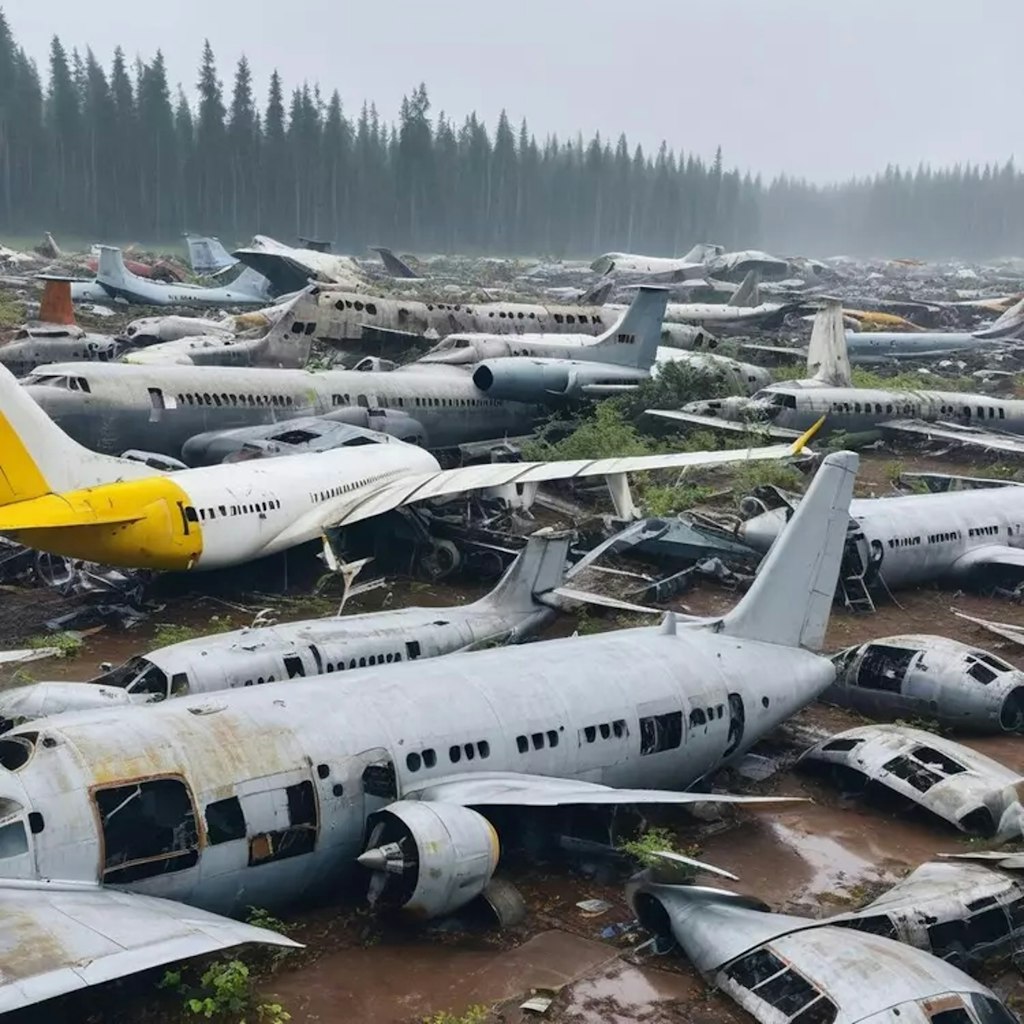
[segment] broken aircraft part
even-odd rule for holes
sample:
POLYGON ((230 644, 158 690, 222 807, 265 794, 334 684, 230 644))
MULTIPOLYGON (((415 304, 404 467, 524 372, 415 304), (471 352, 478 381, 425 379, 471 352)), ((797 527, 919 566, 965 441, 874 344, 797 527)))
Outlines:
POLYGON ((899 725, 872 725, 846 730, 816 744, 802 755, 799 764, 833 778, 843 789, 870 794, 874 791, 894 795, 972 835, 1004 839, 1021 836, 1022 808, 1019 791, 1024 783, 1020 775, 993 759, 939 735, 899 725))
POLYGON ((940 636, 905 635, 882 638, 838 652, 833 659, 837 668, 837 678, 822 699, 876 718, 903 718, 933 721, 942 726, 970 732, 1024 732, 1024 673, 992 653, 940 636))

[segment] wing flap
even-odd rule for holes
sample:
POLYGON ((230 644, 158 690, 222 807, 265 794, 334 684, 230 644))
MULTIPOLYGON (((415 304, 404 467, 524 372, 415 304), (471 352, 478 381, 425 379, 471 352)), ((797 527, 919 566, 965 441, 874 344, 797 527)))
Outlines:
POLYGON ((0 1013, 168 963, 249 942, 291 946, 300 945, 281 935, 169 900, 90 885, 31 883, 0 885, 0 912, 4 924, 0 931, 0 1013))
POLYGON ((802 802, 802 798, 786 797, 764 797, 711 793, 680 792, 649 789, 617 789, 596 783, 552 777, 504 772, 488 772, 437 780, 407 789, 403 794, 404 798, 456 804, 463 806, 515 806, 524 807, 586 805, 683 805, 701 803, 761 804, 802 802))

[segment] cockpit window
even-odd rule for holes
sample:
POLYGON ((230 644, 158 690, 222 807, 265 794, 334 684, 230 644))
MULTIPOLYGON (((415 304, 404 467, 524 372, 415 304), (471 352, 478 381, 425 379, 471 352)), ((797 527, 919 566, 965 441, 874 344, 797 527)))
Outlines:
POLYGON ((775 406, 785 408, 796 409, 796 396, 786 393, 772 393, 770 403, 775 406))
POLYGON ((129 693, 149 696, 156 700, 163 700, 168 695, 168 682, 166 674, 157 666, 144 660, 140 662, 141 670, 127 683, 126 688, 129 693))
POLYGON ((23 854, 28 851, 28 841, 25 826, 23 820, 18 820, 0 827, 0 859, 5 859, 23 854))
POLYGON ((970 652, 971 656, 1000 672, 1006 672, 1013 671, 1013 666, 1007 662, 987 652, 980 650, 970 652))

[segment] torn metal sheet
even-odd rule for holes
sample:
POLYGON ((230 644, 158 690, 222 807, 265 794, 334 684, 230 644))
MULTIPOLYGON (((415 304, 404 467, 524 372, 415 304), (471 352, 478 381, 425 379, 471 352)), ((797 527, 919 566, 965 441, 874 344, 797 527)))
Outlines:
POLYGON ((877 786, 918 806, 969 834, 1004 839, 1021 836, 1023 809, 1020 800, 1024 778, 993 759, 936 734, 897 725, 872 725, 843 731, 811 747, 800 759, 801 766, 825 769, 844 789, 870 793, 877 786))
POLYGON ((904 635, 882 638, 843 650, 833 657, 838 674, 823 699, 873 717, 892 719, 902 717, 929 720, 944 726, 976 732, 1024 732, 1024 673, 992 653, 940 636, 904 635))
POLYGON ((994 634, 1019 645, 1024 646, 1024 627, 1008 623, 1003 623, 972 616, 960 612, 955 609, 951 609, 954 615, 960 618, 973 623, 985 629, 994 634))
POLYGON ((1014 1019, 991 991, 954 966, 926 952, 879 935, 855 931, 801 917, 771 913, 761 901, 722 890, 693 886, 659 884, 641 876, 626 891, 642 923, 658 935, 672 936, 703 976, 764 1024, 777 1024, 788 1019, 803 1024, 855 1024, 862 1021, 931 1024, 938 1019, 973 1024, 1010 1024, 1014 1019), (954 1015, 937 1018, 943 1010, 954 1015))

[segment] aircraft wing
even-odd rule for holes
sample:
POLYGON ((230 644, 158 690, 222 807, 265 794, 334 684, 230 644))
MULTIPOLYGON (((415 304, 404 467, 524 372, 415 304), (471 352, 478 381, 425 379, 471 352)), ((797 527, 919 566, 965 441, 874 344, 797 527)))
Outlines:
POLYGON ((1024 454, 1024 438, 1016 435, 947 423, 930 423, 919 420, 892 420, 879 425, 882 432, 940 441, 948 441, 961 445, 1014 454, 1024 454))
POLYGON ((250 942, 296 947, 301 944, 278 934, 169 900, 82 883, 6 882, 0 886, 0 917, 5 925, 0 931, 0 1014, 50 998, 178 960, 250 942))
POLYGON ((986 571, 991 572, 993 576, 1006 583, 1024 580, 1024 549, 998 544, 992 544, 970 549, 953 563, 951 568, 954 575, 959 578, 973 576, 986 571))
POLYGON ((587 805, 680 805, 714 802, 746 804, 801 802, 803 798, 791 797, 767 797, 646 789, 618 789, 591 782, 510 772, 488 772, 453 777, 424 783, 404 790, 403 798, 468 806, 510 806, 527 807, 587 805))
POLYGON ((544 462, 491 463, 410 475, 380 488, 354 504, 343 504, 344 498, 335 506, 327 503, 320 507, 324 526, 343 527, 419 501, 451 496, 471 491, 511 485, 537 484, 550 481, 622 474, 655 469, 683 469, 693 466, 711 466, 751 460, 773 460, 788 457, 801 451, 808 435, 800 435, 794 444, 718 451, 544 462))
POLYGON ((750 424, 676 410, 646 409, 645 414, 693 426, 738 434, 761 434, 775 438, 792 440, 802 436, 799 432, 766 424, 750 424))
POLYGON ((951 608, 952 613, 957 617, 973 623, 1001 637, 1024 647, 1024 628, 1010 623, 1003 623, 972 616, 951 608))

